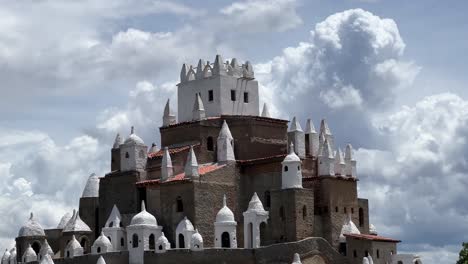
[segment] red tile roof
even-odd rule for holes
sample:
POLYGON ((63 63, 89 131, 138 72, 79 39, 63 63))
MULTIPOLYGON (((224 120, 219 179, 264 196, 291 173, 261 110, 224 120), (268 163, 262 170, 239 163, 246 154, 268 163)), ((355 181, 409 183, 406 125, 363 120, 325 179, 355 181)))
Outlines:
MULTIPOLYGON (((169 148, 169 153, 170 155, 185 151, 189 149, 190 147, 188 144, 187 146, 183 146, 171 148, 169 148)), ((157 152, 150 153, 148 154, 148 158, 155 158, 162 157, 164 153, 164 149, 162 149, 157 152)), ((200 143, 199 143, 192 145, 195 147, 200 145, 200 143)))
POLYGON ((271 161, 281 161, 288 155, 286 154, 278 154, 280 155, 276 155, 264 157, 254 159, 244 160, 237 160, 237 164, 238 163, 242 165, 247 165, 259 163, 271 161))
MULTIPOLYGON (((223 165, 213 164, 212 165, 208 165, 202 166, 199 167, 199 173, 200 175, 204 175, 208 173, 219 169, 226 166, 227 165, 223 165)), ((149 180, 137 182, 136 185, 139 187, 157 185, 161 184, 160 179, 157 179, 153 180, 149 180)), ((181 173, 172 177, 163 183, 177 182, 186 181, 190 181, 190 179, 186 179, 185 177, 185 173, 181 173)))
POLYGON ((346 234, 343 236, 348 237, 349 237, 360 240, 366 240, 384 242, 388 242, 399 243, 402 241, 390 238, 373 235, 363 234, 346 234))

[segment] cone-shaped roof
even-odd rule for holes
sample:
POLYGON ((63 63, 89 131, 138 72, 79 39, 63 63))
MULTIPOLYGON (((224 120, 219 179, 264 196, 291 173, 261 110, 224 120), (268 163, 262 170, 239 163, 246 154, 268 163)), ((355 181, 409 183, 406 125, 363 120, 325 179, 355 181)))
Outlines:
POLYGON ((296 117, 292 117, 294 118, 292 119, 290 127, 289 132, 298 131, 303 132, 302 128, 299 122, 297 121, 296 117))
POLYGON ((82 194, 82 198, 95 198, 99 197, 99 184, 100 180, 98 176, 94 173, 92 173, 89 177, 86 184, 82 194))
POLYGON ((270 118, 271 116, 268 105, 267 103, 264 103, 263 108, 261 115, 262 117, 266 117, 270 118))

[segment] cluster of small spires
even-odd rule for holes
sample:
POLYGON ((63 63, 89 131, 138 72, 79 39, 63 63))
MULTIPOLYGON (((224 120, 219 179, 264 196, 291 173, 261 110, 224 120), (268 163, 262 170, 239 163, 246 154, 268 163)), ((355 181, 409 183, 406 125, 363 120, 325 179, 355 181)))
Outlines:
POLYGON ((210 63, 208 60, 205 64, 204 60, 200 59, 197 66, 190 65, 188 66, 185 62, 183 65, 180 74, 180 82, 182 83, 190 81, 202 79, 217 75, 224 75, 233 76, 241 78, 254 79, 254 73, 252 64, 248 61, 241 65, 239 65, 236 58, 233 58, 230 62, 228 61, 224 62, 223 58, 219 55, 216 55, 214 63, 210 63))

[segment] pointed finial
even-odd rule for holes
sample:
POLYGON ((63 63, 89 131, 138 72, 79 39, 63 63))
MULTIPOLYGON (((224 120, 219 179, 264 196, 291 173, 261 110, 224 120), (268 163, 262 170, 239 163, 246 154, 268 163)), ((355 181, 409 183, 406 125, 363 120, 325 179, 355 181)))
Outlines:
POLYGON ((33 220, 34 214, 33 216, 33 211, 32 213, 31 211, 29 220, 33 220))
POLYGON ((142 200, 141 205, 141 211, 146 211, 145 202, 146 201, 142 200))
POLYGON ((183 82, 187 81, 187 67, 185 63, 182 66, 182 68, 180 74, 180 82, 183 82))
POLYGON ((316 133, 316 131, 313 123, 311 119, 307 119, 306 128, 306 134, 309 134, 316 133))
POLYGON ((223 200, 223 207, 226 207, 227 205, 226 199, 226 195, 224 193, 223 200))
POLYGON ((326 119, 322 119, 321 122, 320 131, 321 135, 322 133, 326 135, 332 135, 332 134, 326 121, 326 119))
POLYGON ((292 141, 290 144, 289 154, 291 154, 295 153, 294 148, 294 144, 292 141))
POLYGON ((261 116, 263 117, 267 117, 270 118, 271 116, 270 111, 269 113, 269 108, 267 103, 264 103, 264 104, 261 116))
POLYGON ((301 131, 301 132, 303 131, 302 128, 296 118, 297 117, 293 117, 293 118, 291 122, 290 131, 289 129, 290 133, 292 131, 301 131))

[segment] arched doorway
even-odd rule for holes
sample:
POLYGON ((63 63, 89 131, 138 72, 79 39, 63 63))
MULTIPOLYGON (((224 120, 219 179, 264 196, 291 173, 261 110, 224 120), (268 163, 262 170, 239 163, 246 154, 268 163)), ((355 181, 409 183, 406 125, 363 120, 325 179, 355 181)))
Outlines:
POLYGON ((155 238, 154 234, 151 234, 149 237, 149 248, 150 250, 154 250, 155 248, 155 238))
POLYGON ((179 234, 178 236, 179 244, 179 248, 185 248, 185 241, 184 236, 183 234, 179 234))
POLYGON ((38 255, 41 247, 40 243, 37 241, 35 241, 31 246, 33 250, 34 250, 37 255, 38 255))
POLYGON ((230 248, 231 246, 230 240, 230 236, 228 232, 223 232, 221 236, 221 247, 224 248, 230 248))

